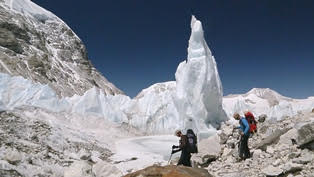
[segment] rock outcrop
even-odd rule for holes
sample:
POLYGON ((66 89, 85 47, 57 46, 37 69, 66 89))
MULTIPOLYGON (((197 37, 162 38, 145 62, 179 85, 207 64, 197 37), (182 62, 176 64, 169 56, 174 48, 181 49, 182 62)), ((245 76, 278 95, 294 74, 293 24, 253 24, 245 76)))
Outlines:
POLYGON ((207 171, 207 170, 199 168, 195 168, 180 166, 170 165, 168 166, 154 166, 148 167, 142 170, 129 174, 123 177, 213 177, 207 171))

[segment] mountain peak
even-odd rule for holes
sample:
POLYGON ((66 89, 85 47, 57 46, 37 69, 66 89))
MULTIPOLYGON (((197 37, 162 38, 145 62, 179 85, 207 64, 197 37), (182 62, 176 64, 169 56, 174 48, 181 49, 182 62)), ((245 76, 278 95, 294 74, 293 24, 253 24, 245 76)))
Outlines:
POLYGON ((2 0, 0 4, 0 30, 4 37, 0 42, 0 72, 8 74, 12 76, 22 76, 23 78, 31 80, 37 83, 47 84, 56 92, 59 97, 66 97, 76 95, 82 95, 91 88, 98 87, 107 95, 124 94, 97 71, 88 58, 86 49, 83 43, 75 33, 59 18, 47 10, 37 5, 29 0, 2 0))

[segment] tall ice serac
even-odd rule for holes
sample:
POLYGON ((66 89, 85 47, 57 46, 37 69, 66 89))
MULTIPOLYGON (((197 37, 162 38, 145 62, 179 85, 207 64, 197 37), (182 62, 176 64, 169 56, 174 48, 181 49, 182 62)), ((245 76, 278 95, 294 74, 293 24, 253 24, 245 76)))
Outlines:
POLYGON ((184 119, 186 128, 192 128, 196 129, 200 132, 205 132, 212 126, 217 128, 223 120, 227 120, 227 117, 222 107, 222 100, 223 94, 222 87, 215 60, 205 41, 201 22, 197 20, 193 15, 192 18, 191 25, 192 31, 189 43, 187 61, 180 63, 176 72, 176 105, 179 112, 179 116, 184 119))
POLYGON ((187 60, 180 63, 175 74, 176 78, 175 82, 158 83, 144 90, 132 101, 132 106, 127 110, 136 110, 137 114, 135 113, 131 114, 129 121, 130 124, 140 128, 149 133, 158 134, 173 133, 173 130, 178 129, 186 130, 190 128, 204 137, 214 132, 223 120, 227 120, 227 116, 222 107, 222 95, 223 97, 221 82, 219 77, 215 60, 205 41, 201 23, 193 15, 191 25, 192 31, 189 43, 187 60))

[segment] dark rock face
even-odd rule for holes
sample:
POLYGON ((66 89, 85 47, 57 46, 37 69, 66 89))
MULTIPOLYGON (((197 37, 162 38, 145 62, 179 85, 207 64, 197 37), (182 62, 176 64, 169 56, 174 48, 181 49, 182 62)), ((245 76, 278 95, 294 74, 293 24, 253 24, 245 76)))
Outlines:
POLYGON ((207 170, 199 168, 195 168, 180 166, 168 165, 170 166, 154 166, 148 167, 142 170, 138 171, 134 173, 129 174, 123 177, 211 177, 213 176, 209 174, 207 170))
POLYGON ((10 9, 4 3, 0 1, 0 72, 16 76, 18 75, 42 84, 47 84, 56 91, 59 96, 71 96, 75 94, 82 95, 84 92, 93 87, 98 87, 102 89, 104 93, 113 95, 118 94, 124 94, 97 71, 92 65, 87 56, 87 52, 83 43, 67 25, 61 20, 55 16, 52 18, 41 14, 27 15, 10 9))

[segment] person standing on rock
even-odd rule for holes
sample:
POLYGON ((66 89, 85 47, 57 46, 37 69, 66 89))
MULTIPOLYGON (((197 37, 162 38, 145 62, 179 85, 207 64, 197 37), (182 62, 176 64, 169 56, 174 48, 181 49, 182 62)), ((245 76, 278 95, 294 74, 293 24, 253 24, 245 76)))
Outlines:
POLYGON ((173 145, 172 148, 172 154, 176 153, 182 150, 180 158, 177 165, 182 165, 191 167, 191 163, 190 158, 191 160, 191 154, 188 150, 188 139, 186 135, 183 135, 181 131, 179 130, 178 129, 175 133, 176 136, 180 138, 179 145, 180 146, 173 145))
POLYGON ((241 137, 239 144, 239 155, 242 160, 246 160, 244 159, 250 158, 250 152, 248 146, 248 141, 250 134, 250 127, 248 122, 245 117, 240 118, 242 117, 237 113, 236 113, 233 115, 234 119, 239 121, 240 127, 237 127, 240 129, 240 133, 241 137))

